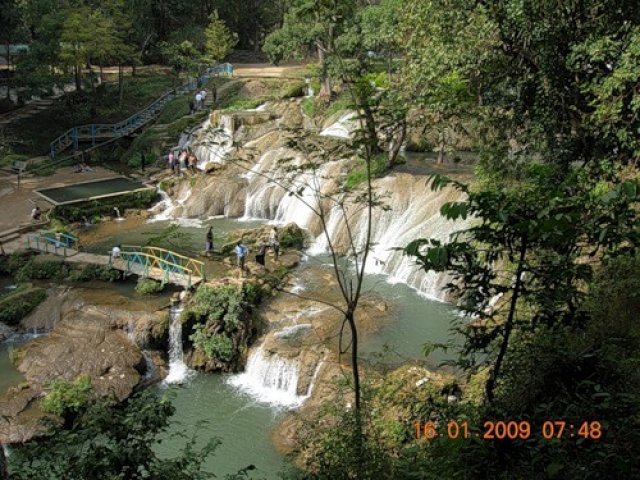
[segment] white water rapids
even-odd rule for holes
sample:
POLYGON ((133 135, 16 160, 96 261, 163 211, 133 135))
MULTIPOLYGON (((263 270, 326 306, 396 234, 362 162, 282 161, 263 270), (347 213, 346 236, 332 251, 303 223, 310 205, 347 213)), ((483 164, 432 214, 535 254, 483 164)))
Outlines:
POLYGON ((194 372, 188 368, 184 361, 182 338, 182 325, 180 317, 182 310, 182 306, 176 305, 171 307, 170 314, 169 339, 169 371, 164 381, 165 384, 178 384, 183 383, 191 377, 194 372))

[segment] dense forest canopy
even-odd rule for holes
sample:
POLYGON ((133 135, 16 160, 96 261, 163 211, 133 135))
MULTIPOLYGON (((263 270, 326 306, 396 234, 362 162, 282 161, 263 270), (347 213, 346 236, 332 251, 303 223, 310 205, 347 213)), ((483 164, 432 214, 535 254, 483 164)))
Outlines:
POLYGON ((341 102, 357 114, 362 129, 352 151, 364 157, 370 182, 372 159, 383 158, 377 177, 394 171, 406 141, 428 136, 439 161, 455 150, 461 136, 475 156, 475 179, 469 184, 439 176, 432 178, 433 189, 450 188, 463 192, 465 200, 443 206, 443 217, 468 220, 468 227, 448 242, 416 238, 404 251, 420 269, 449 273, 454 279, 448 287, 464 314, 453 326, 463 339, 455 365, 462 391, 461 402, 447 404, 434 399, 411 406, 415 421, 465 420, 475 425, 498 419, 525 421, 538 426, 549 420, 588 423, 589 434, 578 440, 532 438, 453 441, 442 437, 426 446, 411 436, 412 423, 391 429, 379 412, 405 401, 373 384, 356 385, 356 409, 333 414, 330 426, 307 438, 306 470, 299 478, 458 478, 462 479, 579 478, 636 478, 640 467, 640 369, 640 332, 638 325, 640 174, 640 6, 636 0, 485 1, 477 0, 259 0, 241 1, 203 0, 15 0, 3 2, 0 37, 2 44, 28 43, 31 51, 16 59, 15 83, 29 91, 47 90, 58 77, 74 75, 79 88, 86 68, 161 63, 171 66, 177 75, 190 75, 229 56, 233 49, 260 52, 273 63, 308 60, 313 66, 307 70, 319 87, 319 105, 341 102))

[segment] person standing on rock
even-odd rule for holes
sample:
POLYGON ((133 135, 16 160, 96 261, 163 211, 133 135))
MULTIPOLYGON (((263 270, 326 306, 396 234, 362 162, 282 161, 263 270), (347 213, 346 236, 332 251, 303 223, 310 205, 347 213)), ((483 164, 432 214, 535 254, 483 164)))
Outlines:
POLYGON ((38 205, 36 205, 32 210, 31 215, 31 219, 35 222, 39 221, 41 216, 41 211, 38 205))
POLYGON ((202 104, 203 109, 205 106, 205 102, 207 94, 206 90, 202 89, 200 92, 202 104))
POLYGON ((246 257, 249 251, 247 247, 243 244, 240 239, 235 246, 234 251, 237 257, 237 264, 241 271, 241 275, 243 276, 246 269, 245 265, 246 257))
POLYGON ((195 95, 196 109, 198 110, 202 109, 202 96, 200 92, 199 92, 195 95))
POLYGON ((205 252, 207 256, 214 251, 213 236, 212 226, 209 226, 208 230, 206 234, 206 245, 205 252))
POLYGON ((175 163, 175 156, 173 152, 174 151, 170 151, 168 155, 168 159, 167 160, 169 169, 173 172, 175 163))
POLYGON ((256 263, 264 267, 265 265, 265 261, 266 251, 268 246, 267 242, 263 241, 260 246, 258 252, 255 257, 256 263))
POLYGON ((111 260, 113 260, 121 257, 121 246, 119 245, 117 245, 113 247, 111 251, 111 260))
POLYGON ((274 260, 277 261, 279 257, 280 244, 279 243, 278 236, 277 227, 273 226, 270 232, 269 239, 269 243, 274 252, 274 260))

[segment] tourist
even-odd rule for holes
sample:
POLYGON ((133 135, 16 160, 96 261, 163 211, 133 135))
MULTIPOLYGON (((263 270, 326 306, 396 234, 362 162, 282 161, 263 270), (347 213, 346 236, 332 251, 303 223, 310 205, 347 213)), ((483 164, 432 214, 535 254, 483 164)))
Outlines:
POLYGON ((192 173, 197 173, 197 158, 193 152, 189 152, 188 157, 188 166, 192 173))
POLYGON ((189 104, 189 114, 192 115, 195 111, 195 105, 193 100, 190 100, 188 106, 189 104))
POLYGON ((274 252, 274 260, 277 261, 279 257, 280 244, 279 243, 278 236, 277 227, 273 226, 270 232, 269 239, 269 243, 274 252))
POLYGON ((182 171, 184 171, 187 167, 188 150, 183 150, 180 155, 179 157, 178 174, 182 175, 182 171))
POLYGON ((173 152, 174 151, 170 151, 167 158, 168 165, 169 169, 173 172, 175 163, 175 156, 173 152))
POLYGON ((202 89, 200 92, 202 101, 202 106, 204 109, 204 106, 207 94, 206 90, 202 89))
POLYGON ((255 257, 256 263, 257 263, 264 267, 265 265, 265 259, 266 251, 268 246, 267 242, 263 241, 260 246, 258 252, 255 257))
POLYGON ((214 251, 213 236, 212 226, 209 226, 208 230, 206 234, 206 242, 205 251, 206 255, 208 255, 214 251))
POLYGON ((199 92, 195 95, 196 109, 198 110, 202 109, 202 96, 200 92, 199 92))
POLYGON ((31 219, 34 221, 39 221, 41 216, 41 210, 37 204, 32 210, 31 213, 31 219))
POLYGON ((247 247, 243 244, 241 240, 239 240, 236 245, 234 250, 237 257, 237 264, 241 271, 242 276, 246 268, 245 265, 246 257, 249 251, 247 247))
POLYGON ((111 251, 111 260, 116 259, 121 257, 121 245, 117 245, 113 247, 111 251))
POLYGON ((217 89, 215 85, 213 85, 212 90, 212 94, 214 106, 216 104, 217 100, 217 89))

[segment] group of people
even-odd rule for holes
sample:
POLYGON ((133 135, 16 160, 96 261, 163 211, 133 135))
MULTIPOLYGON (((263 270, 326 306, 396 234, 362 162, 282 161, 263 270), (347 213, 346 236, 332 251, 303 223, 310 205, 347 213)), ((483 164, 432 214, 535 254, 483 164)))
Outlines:
MULTIPOLYGON (((269 235, 268 242, 265 238, 260 244, 255 258, 256 263, 264 267, 267 249, 270 248, 274 251, 274 260, 277 261, 279 257, 280 249, 277 227, 273 226, 269 235)), ((249 248, 240 239, 236 244, 234 250, 237 260, 237 265, 243 274, 246 270, 246 262, 249 252, 249 248)), ((210 255, 214 251, 213 234, 213 230, 210 226, 206 233, 205 252, 206 255, 210 255)))
MULTIPOLYGON (((274 260, 277 261, 279 257, 280 249, 280 243, 279 243, 277 227, 273 226, 270 232, 268 241, 264 240, 260 243, 255 258, 256 263, 264 267, 267 249, 272 248, 274 255, 274 260)), ((238 241, 234 250, 237 258, 237 264, 243 273, 246 269, 246 261, 249 251, 248 247, 245 246, 241 240, 238 241)))
POLYGON ((190 171, 193 173, 197 173, 197 163, 198 161, 196 155, 191 151, 187 149, 183 150, 177 155, 171 150, 167 156, 168 168, 177 175, 181 175, 185 169, 190 171))
MULTIPOLYGON (((195 111, 204 109, 205 105, 205 101, 207 96, 206 90, 200 89, 189 102, 189 106, 190 114, 196 113, 195 111)), ((212 89, 213 102, 216 103, 217 101, 217 90, 215 86, 213 86, 212 89)))

